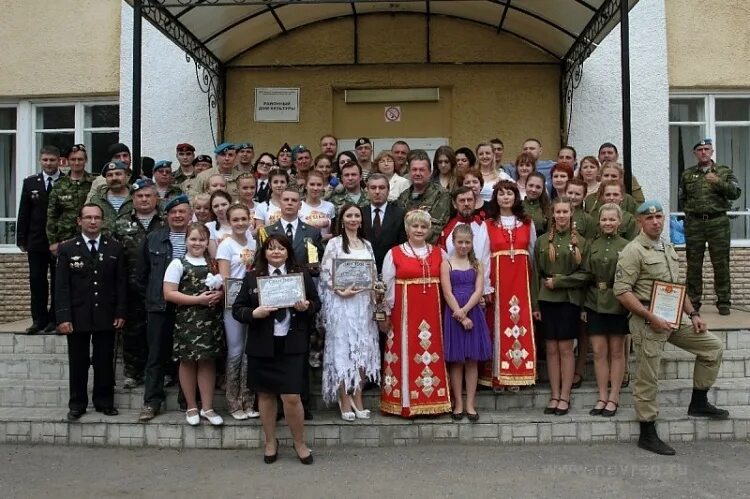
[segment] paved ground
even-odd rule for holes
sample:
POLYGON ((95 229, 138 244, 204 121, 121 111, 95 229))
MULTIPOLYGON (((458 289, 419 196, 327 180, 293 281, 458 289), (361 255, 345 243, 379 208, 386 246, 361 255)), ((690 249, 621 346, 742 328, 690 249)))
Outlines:
POLYGON ((457 497, 463 498, 532 497, 747 497, 750 493, 750 442, 701 442, 677 445, 678 457, 668 458, 652 455, 626 444, 582 446, 423 446, 404 448, 353 449, 349 448, 317 449, 315 465, 303 466, 293 458, 293 449, 281 448, 280 460, 271 466, 263 464, 259 451, 174 450, 0 445, 0 497, 106 498, 111 497, 185 497, 207 499, 230 497, 259 498, 422 498, 457 497))

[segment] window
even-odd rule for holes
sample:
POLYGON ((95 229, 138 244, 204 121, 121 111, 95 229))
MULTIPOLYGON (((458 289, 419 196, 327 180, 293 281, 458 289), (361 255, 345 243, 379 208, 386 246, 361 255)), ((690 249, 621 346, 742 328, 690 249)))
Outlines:
POLYGON ((669 108, 669 124, 671 187, 672 211, 681 211, 677 197, 679 180, 683 170, 695 164, 692 148, 694 144, 706 136, 714 139, 715 161, 719 164, 728 165, 732 168, 742 190, 742 196, 733 203, 731 217, 732 237, 733 243, 744 245, 750 244, 750 176, 747 171, 750 161, 750 95, 741 95, 725 93, 707 94, 675 94, 671 96, 669 108))
POLYGON ((84 101, 22 101, 11 103, 0 103, 0 191, 4 194, 0 201, 0 252, 14 251, 15 246, 17 207, 20 200, 19 194, 24 178, 38 172, 38 151, 44 145, 55 145, 64 153, 75 143, 85 144, 88 152, 87 170, 97 174, 108 160, 107 149, 110 145, 119 141, 119 106, 117 101, 92 99, 84 101))

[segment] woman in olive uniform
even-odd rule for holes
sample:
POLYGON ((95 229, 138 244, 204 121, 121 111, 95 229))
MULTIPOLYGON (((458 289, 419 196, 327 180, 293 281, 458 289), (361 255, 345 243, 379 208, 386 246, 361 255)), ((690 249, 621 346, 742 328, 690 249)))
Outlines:
POLYGON ((524 210, 531 218, 534 224, 537 237, 539 237, 546 232, 547 228, 550 211, 550 200, 545 188, 545 184, 546 180, 543 174, 537 171, 530 173, 525 183, 526 195, 522 202, 524 210))
MULTIPOLYGON (((585 200, 584 205, 585 209, 589 214, 593 214, 597 213, 599 208, 604 204, 600 199, 603 192, 603 184, 607 181, 616 181, 624 184, 624 174, 622 168, 616 163, 606 163, 601 170, 601 182, 598 191, 590 192, 585 200)), ((623 198, 620 204, 623 211, 634 215, 638 204, 632 195, 626 193, 623 187, 623 198)))

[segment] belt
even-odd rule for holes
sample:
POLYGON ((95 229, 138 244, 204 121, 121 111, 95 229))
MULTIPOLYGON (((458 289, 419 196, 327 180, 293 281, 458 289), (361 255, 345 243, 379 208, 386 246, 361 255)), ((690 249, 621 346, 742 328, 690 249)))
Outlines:
POLYGON ((411 279, 396 279, 396 284, 408 285, 413 284, 440 284, 440 278, 413 278, 411 279))
POLYGON ((704 221, 720 217, 721 216, 726 216, 726 212, 716 212, 712 213, 686 213, 687 217, 700 219, 704 221))
POLYGON ((605 290, 611 288, 612 288, 613 284, 607 281, 599 281, 596 283, 596 287, 600 290, 605 290))

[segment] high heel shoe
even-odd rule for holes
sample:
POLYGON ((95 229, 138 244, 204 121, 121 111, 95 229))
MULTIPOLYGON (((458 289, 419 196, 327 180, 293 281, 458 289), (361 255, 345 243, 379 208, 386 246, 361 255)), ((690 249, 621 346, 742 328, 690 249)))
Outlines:
POLYGON ((277 460, 278 456, 279 442, 277 438, 276 441, 276 449, 273 455, 265 455, 264 453, 264 462, 267 464, 271 464, 275 462, 277 460))
POLYGON ((351 412, 344 412, 341 405, 341 401, 339 400, 338 404, 340 409, 341 419, 348 422, 351 422, 355 421, 356 417, 355 413, 350 411, 351 412))
POLYGON ((356 405, 354 399, 350 396, 349 398, 350 404, 352 408, 357 419, 370 419, 371 411, 366 409, 360 410, 356 405))
POLYGON ((300 456, 296 448, 292 442, 292 446, 300 462, 305 465, 309 465, 313 464, 314 460, 313 455, 311 450, 310 454, 304 458, 300 456))

